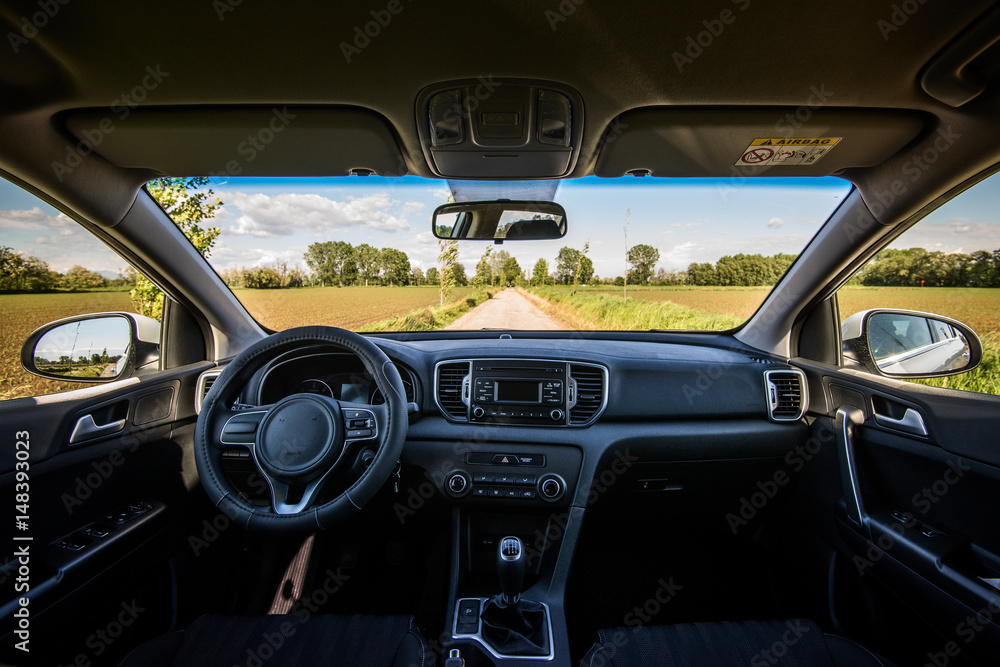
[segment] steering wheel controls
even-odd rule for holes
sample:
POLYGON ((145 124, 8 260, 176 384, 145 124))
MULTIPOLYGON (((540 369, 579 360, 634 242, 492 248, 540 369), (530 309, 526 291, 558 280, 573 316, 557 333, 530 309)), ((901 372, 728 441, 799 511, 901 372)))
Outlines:
POLYGON ((371 439, 377 437, 377 424, 374 413, 370 411, 362 409, 346 410, 342 411, 345 433, 345 439, 350 440, 371 439))

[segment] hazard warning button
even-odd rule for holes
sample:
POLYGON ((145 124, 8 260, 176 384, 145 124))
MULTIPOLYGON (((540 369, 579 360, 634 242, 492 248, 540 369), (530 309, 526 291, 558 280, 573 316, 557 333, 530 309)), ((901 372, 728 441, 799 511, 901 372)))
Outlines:
POLYGON ((520 461, 517 456, 508 454, 497 454, 492 458, 492 463, 496 465, 519 465, 520 461))

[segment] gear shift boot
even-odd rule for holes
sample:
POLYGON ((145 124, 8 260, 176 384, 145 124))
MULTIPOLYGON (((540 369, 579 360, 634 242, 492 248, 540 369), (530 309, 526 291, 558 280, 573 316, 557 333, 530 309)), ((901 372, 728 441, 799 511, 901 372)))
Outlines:
POLYGON ((525 565, 523 545, 518 537, 505 537, 499 543, 497 556, 498 572, 502 592, 486 602, 481 614, 482 628, 482 637, 498 654, 508 656, 544 656, 550 653, 550 634, 546 607, 540 603, 521 598, 525 565))

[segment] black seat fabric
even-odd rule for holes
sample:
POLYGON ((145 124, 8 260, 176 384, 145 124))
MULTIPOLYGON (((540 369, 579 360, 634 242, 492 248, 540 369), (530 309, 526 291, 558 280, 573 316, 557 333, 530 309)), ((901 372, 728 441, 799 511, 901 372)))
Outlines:
POLYGON ((766 621, 699 623, 604 630, 598 631, 598 640, 582 661, 583 667, 631 667, 653 665, 660 667, 762 667, 773 665, 784 667, 891 667, 891 663, 852 641, 835 635, 826 634, 810 620, 795 619, 787 621, 766 621))
POLYGON ((206 615, 199 618, 186 630, 166 634, 138 647, 123 660, 121 667, 151 667, 213 665, 266 665, 270 667, 288 667, 301 665, 395 667, 431 667, 434 663, 433 654, 410 616, 346 616, 318 615, 314 616, 282 615, 244 617, 238 616, 206 615))

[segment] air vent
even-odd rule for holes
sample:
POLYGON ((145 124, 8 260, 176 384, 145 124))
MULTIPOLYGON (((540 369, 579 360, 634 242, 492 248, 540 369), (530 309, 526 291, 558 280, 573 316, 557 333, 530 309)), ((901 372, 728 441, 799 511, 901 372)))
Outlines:
POLYGON ((801 418, 806 412, 808 405, 808 397, 804 373, 798 370, 764 371, 765 390, 767 394, 766 398, 769 408, 769 414, 771 419, 776 422, 795 421, 801 418))
POLYGON ((203 402, 214 382, 222 373, 224 369, 214 369, 205 372, 200 375, 198 379, 195 397, 195 407, 196 413, 200 413, 203 402))
POLYGON ((462 394, 466 378, 471 376, 471 362, 442 363, 437 367, 436 382, 436 399, 441 410, 453 420, 468 421, 467 405, 462 394))
POLYGON ((570 374, 576 384, 575 404, 570 410, 569 424, 574 425, 582 425, 595 420, 605 405, 606 391, 606 370, 602 367, 580 364, 570 364, 570 374))

